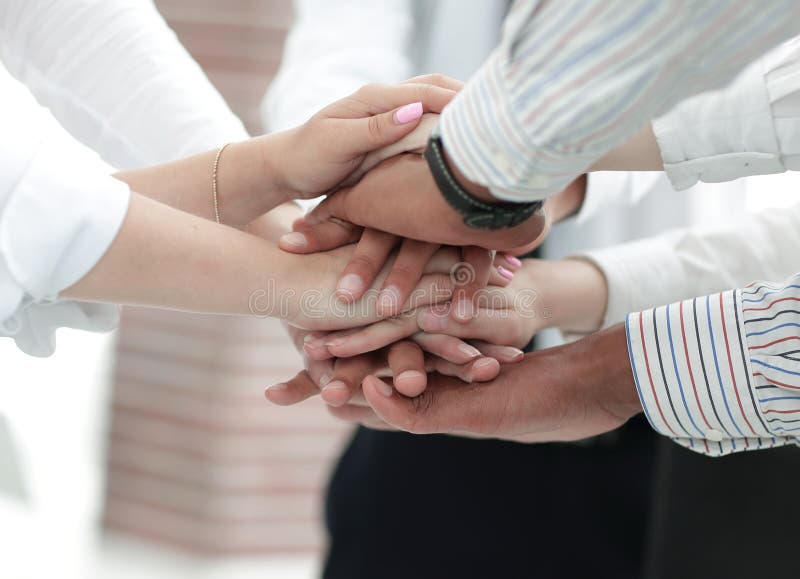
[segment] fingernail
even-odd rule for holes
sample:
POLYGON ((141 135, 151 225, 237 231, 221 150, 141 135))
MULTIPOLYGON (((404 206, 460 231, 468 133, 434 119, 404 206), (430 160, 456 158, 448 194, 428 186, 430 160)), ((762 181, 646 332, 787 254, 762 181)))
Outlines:
POLYGON ((287 390, 288 389, 288 385, 284 383, 279 383, 267 387, 265 392, 283 392, 287 390))
POLYGON ((324 346, 329 347, 336 347, 341 345, 345 343, 346 339, 345 337, 340 337, 338 338, 334 338, 324 342, 324 346))
POLYGON ((500 351, 506 358, 511 359, 515 359, 519 357, 524 356, 524 352, 523 351, 513 347, 503 347, 500 351))
POLYGON ((377 387, 381 394, 387 397, 391 397, 393 392, 392 386, 388 384, 381 379, 377 378, 375 381, 377 387))
POLYGON ((473 368, 480 368, 485 367, 489 365, 493 365, 496 361, 492 358, 484 358, 479 360, 474 363, 473 368))
POLYGON ((281 237, 281 241, 290 245, 298 247, 304 247, 308 245, 307 239, 305 235, 299 232, 292 232, 285 234, 281 237))
POLYGON ((396 380, 403 380, 416 379, 424 376, 421 372, 412 370, 408 370, 400 373, 396 378, 396 380))
POLYGON ((420 324, 423 330, 430 332, 435 332, 445 330, 447 329, 448 319, 446 313, 442 314, 437 314, 431 311, 426 311, 420 319, 420 324))
POLYGON ((314 339, 304 340, 304 350, 308 351, 312 350, 316 350, 322 348, 327 345, 322 338, 312 338, 314 339))
POLYGON ((512 265, 516 267, 520 267, 522 266, 522 262, 515 256, 508 254, 504 254, 504 258, 512 265))
POLYGON ((481 354, 479 350, 467 344, 462 343, 458 347, 459 350, 471 358, 479 357, 481 354))
POLYGON ((422 102, 416 102, 404 106, 395 111, 393 117, 396 124, 400 125, 409 123, 418 119, 423 115, 423 107, 422 102))
POLYGON ((395 286, 391 286, 381 291, 379 298, 379 305, 382 310, 393 310, 397 308, 399 304, 399 291, 395 286))
POLYGON ((456 318, 462 321, 468 321, 473 317, 474 313, 474 308, 473 304, 471 300, 466 298, 461 298, 456 302, 455 307, 455 314, 456 318))
POLYGON ((499 274, 503 277, 508 280, 513 280, 514 277, 514 273, 508 270, 501 266, 500 267, 499 265, 497 269, 499 274))
POLYGON ((341 399, 343 395, 346 396, 350 393, 347 387, 342 381, 337 380, 328 384, 328 385, 323 388, 321 394, 326 402, 335 406, 337 406, 345 403, 347 401, 341 399))
POLYGON ((346 274, 339 282, 337 286, 337 293, 352 297, 360 293, 363 287, 363 282, 359 276, 355 274, 346 274))
POLYGON ((332 376, 328 373, 324 373, 320 378, 320 385, 324 388, 329 383, 332 378, 332 376))

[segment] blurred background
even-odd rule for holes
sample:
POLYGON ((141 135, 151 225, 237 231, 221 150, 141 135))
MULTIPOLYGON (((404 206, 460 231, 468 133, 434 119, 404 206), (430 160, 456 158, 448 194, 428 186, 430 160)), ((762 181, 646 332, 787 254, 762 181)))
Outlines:
MULTIPOLYGON (((277 321, 237 319, 126 309, 120 330, 108 336, 61 330, 56 356, 43 360, 21 355, 10 340, 1 341, 0 429, 9 429, 21 450, 16 457, 0 447, 0 474, 18 463, 24 476, 0 491, 0 579, 69 579, 186 578, 315 577, 326 548, 321 520, 323 492, 329 471, 349 434, 349 428, 332 420, 317 399, 289 409, 267 405, 262 394, 264 386, 292 375, 300 369, 300 360, 277 321)), ((158 8, 253 135, 262 132, 258 105, 280 61, 283 43, 292 19, 290 0, 156 0, 158 8)), ((747 180, 747 208, 753 210, 790 203, 798 180, 793 174, 747 180)), ((695 214, 712 223, 726 197, 711 194, 696 200, 695 214)), ((555 257, 574 248, 554 250, 555 257)))

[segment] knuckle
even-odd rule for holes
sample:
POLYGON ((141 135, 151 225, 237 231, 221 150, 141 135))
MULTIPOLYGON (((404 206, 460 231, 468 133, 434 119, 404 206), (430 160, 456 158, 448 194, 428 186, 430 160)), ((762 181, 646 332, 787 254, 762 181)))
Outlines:
POLYGON ((348 269, 355 269, 359 271, 374 271, 378 269, 378 265, 375 259, 370 254, 359 252, 352 254, 348 269))
POLYGON ((370 117, 369 116, 367 125, 370 138, 374 141, 380 141, 384 132, 383 127, 382 117, 379 115, 374 115, 370 117))

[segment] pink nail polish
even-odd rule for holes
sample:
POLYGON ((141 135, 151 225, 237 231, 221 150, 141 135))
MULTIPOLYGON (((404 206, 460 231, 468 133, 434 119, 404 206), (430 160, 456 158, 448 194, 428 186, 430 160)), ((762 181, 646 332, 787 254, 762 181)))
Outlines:
POLYGON ((417 102, 403 106, 396 111, 393 116, 395 124, 401 125, 412 122, 420 118, 423 113, 423 106, 421 102, 417 102))
POLYGON ((504 254, 504 258, 512 265, 516 267, 521 267, 522 263, 517 257, 510 254, 504 254))
POLYGON ((393 390, 392 386, 391 386, 382 380, 378 378, 376 381, 376 385, 379 391, 387 398, 392 396, 393 390))
POLYGON ((510 281, 514 278, 514 273, 508 270, 501 266, 498 266, 498 272, 501 276, 510 281))

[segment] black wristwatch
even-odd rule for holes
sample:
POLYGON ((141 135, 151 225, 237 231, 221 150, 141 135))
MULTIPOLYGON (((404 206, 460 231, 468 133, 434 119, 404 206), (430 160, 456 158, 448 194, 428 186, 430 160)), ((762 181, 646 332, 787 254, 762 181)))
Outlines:
POLYGON ((541 208, 543 202, 539 201, 524 203, 487 203, 477 198, 465 190, 453 176, 444 157, 441 139, 435 128, 428 141, 424 155, 436 183, 443 196, 450 206, 463 216, 464 223, 471 228, 490 230, 494 230, 513 227, 525 221, 541 208))

